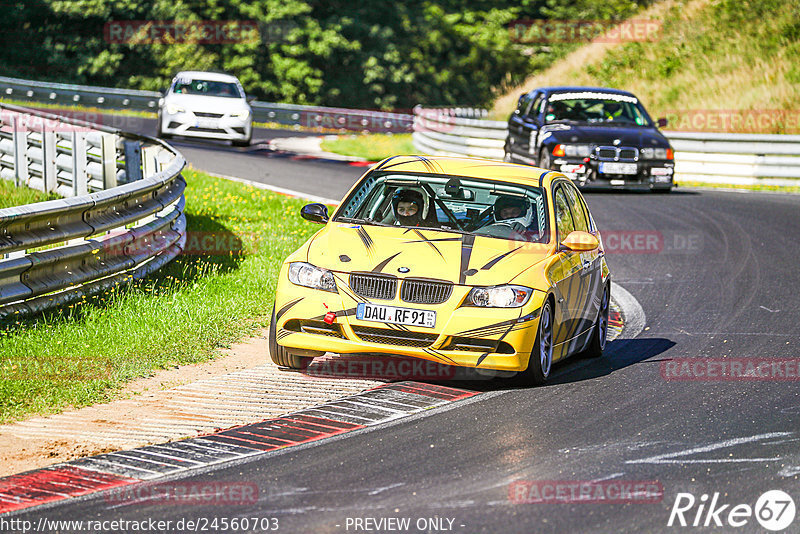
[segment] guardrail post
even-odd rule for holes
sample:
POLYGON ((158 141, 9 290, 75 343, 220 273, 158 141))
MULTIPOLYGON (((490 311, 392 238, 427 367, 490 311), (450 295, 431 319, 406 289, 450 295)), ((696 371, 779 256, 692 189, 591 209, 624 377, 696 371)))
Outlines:
POLYGON ((73 192, 73 196, 78 196, 88 194, 88 175, 86 169, 87 160, 86 153, 86 138, 84 132, 72 131, 72 143, 73 147, 72 158, 73 192))
POLYGON ((142 160, 141 145, 139 141, 124 141, 125 166, 127 179, 130 182, 142 179, 142 160))
POLYGON ((154 153, 157 147, 144 147, 141 152, 143 177, 150 177, 158 173, 158 165, 156 156, 154 153))
POLYGON ((56 145, 56 133, 54 130, 48 131, 45 125, 42 130, 42 173, 44 192, 51 192, 55 190, 57 186, 57 175, 56 158, 57 154, 56 145))
POLYGON ((18 116, 12 119, 13 137, 13 141, 15 145, 15 185, 19 187, 27 185, 29 178, 28 166, 27 149, 28 144, 27 139, 28 131, 21 129, 23 128, 18 116))
POLYGON ((116 167, 116 135, 112 134, 103 134, 101 137, 101 148, 103 171, 103 177, 104 189, 109 189, 117 186, 116 167))

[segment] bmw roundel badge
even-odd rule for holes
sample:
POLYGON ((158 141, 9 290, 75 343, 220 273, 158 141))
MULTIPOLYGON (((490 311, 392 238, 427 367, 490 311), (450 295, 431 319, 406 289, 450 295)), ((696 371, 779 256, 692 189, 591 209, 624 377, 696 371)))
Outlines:
POLYGON ((397 269, 399 273, 407 273, 411 270, 407 267, 400 267, 397 269))

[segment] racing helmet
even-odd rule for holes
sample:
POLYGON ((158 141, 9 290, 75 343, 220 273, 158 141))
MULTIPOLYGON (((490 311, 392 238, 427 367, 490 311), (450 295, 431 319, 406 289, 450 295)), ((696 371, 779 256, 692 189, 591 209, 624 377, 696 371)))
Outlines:
POLYGON ((396 219, 402 226, 418 226, 423 222, 424 218, 423 212, 425 205, 423 196, 418 190, 403 188, 396 191, 392 198, 392 208, 396 219), (412 203, 416 205, 417 211, 411 215, 401 215, 398 211, 398 206, 400 202, 412 203))
POLYGON ((533 221, 534 214, 529 201, 523 197, 505 195, 501 195, 495 200, 493 211, 493 215, 495 222, 500 222, 514 226, 518 224, 527 229, 533 221), (503 218, 503 211, 508 208, 517 208, 516 214, 507 218, 503 218))

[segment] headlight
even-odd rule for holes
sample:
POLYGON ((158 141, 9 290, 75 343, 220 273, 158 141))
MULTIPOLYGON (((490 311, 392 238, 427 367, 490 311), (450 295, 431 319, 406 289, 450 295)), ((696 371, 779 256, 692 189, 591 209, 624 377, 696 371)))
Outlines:
POLYGON ((669 148, 642 148, 640 151, 640 155, 642 159, 654 159, 669 160, 674 159, 673 150, 669 148))
POLYGON ((520 307, 527 303, 533 290, 523 286, 507 285, 492 287, 477 287, 472 289, 467 298, 466 304, 479 307, 494 307, 505 308, 520 307))
POLYGON ((232 114, 232 117, 243 120, 246 120, 250 115, 250 110, 244 110, 232 114))
POLYGON ((166 107, 167 114, 174 115, 185 111, 185 109, 178 106, 174 104, 169 104, 166 107))
POLYGON ((290 264, 288 274, 289 280, 294 284, 315 289, 332 292, 338 292, 333 275, 329 270, 322 269, 310 264, 302 262, 294 262, 290 264))
POLYGON ((564 149, 566 157, 585 157, 589 156, 590 152, 590 145, 564 145, 564 149))

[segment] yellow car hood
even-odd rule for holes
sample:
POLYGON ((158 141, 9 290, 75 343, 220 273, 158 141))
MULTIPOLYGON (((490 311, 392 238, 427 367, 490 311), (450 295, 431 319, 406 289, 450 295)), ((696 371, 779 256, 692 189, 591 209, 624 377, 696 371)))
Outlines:
POLYGON ((308 249, 308 261, 317 266, 340 272, 378 272, 401 277, 416 277, 446 280, 457 284, 480 285, 492 285, 506 283, 526 269, 549 256, 551 247, 547 245, 439 231, 411 229, 396 227, 368 226, 331 222, 313 239, 308 249))

